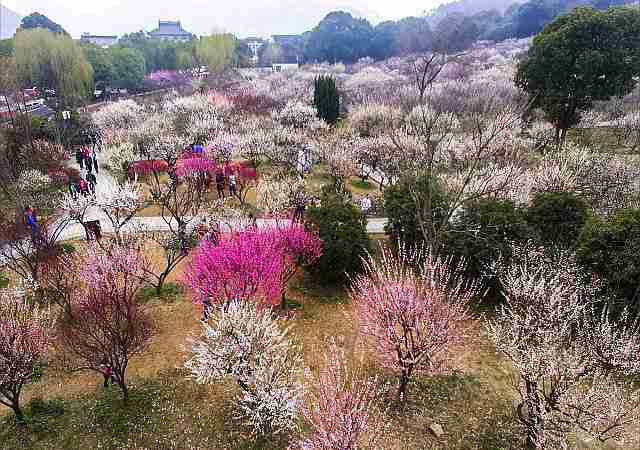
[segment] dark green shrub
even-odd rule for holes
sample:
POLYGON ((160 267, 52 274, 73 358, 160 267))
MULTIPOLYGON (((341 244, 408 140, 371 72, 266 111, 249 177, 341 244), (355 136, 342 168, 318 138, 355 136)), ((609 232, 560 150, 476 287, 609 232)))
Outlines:
POLYGON ((362 268, 362 258, 370 250, 371 246, 366 230, 366 223, 357 207, 352 204, 346 199, 325 191, 321 201, 321 206, 312 208, 307 211, 307 219, 310 225, 316 229, 320 238, 323 242, 323 253, 321 258, 313 265, 309 267, 309 271, 324 282, 335 283, 342 283, 346 281, 346 274, 358 273, 362 268))
POLYGON ((545 245, 559 245, 565 247, 573 247, 577 242, 589 215, 589 207, 584 201, 573 194, 565 192, 544 192, 536 195, 531 206, 527 212, 527 219, 540 242, 545 245))
POLYGON ((427 194, 431 189, 432 214, 434 222, 440 224, 444 223, 446 212, 448 208, 446 196, 436 182, 429 183, 428 177, 424 175, 417 178, 404 178, 395 185, 387 188, 384 193, 384 202, 386 215, 390 221, 386 227, 386 232, 394 243, 400 241, 409 246, 420 245, 424 243, 424 237, 421 231, 418 219, 417 200, 419 204, 426 204, 427 194))
POLYGON ((338 121, 340 110, 340 96, 333 76, 318 76, 315 80, 314 99, 314 105, 316 108, 318 113, 318 117, 330 124, 334 124, 338 121))
POLYGON ((447 233, 444 245, 446 253, 452 255, 458 259, 464 259, 468 277, 482 279, 487 290, 485 299, 490 303, 496 303, 502 300, 498 280, 491 273, 489 266, 500 259, 506 263, 510 261, 512 254, 512 244, 524 242, 530 238, 531 232, 526 220, 525 212, 515 206, 514 202, 490 199, 481 199, 467 204, 452 221, 450 228, 447 233))
POLYGON ((469 274, 479 277, 485 272, 488 265, 502 257, 506 262, 511 256, 512 243, 524 242, 530 238, 531 233, 526 221, 525 212, 515 206, 513 202, 493 199, 481 199, 466 204, 459 214, 455 217, 447 234, 445 244, 447 252, 465 259, 469 274))
POLYGON ((5 274, 1 273, 0 274, 0 289, 4 289, 4 288, 8 287, 10 279, 9 281, 9 279, 5 274))
POLYGON ((604 284, 604 288, 609 295, 624 302, 625 305, 638 310, 640 298, 640 209, 628 209, 619 212, 608 220, 594 218, 588 221, 581 236, 578 248, 578 260, 582 265, 600 278, 604 284))

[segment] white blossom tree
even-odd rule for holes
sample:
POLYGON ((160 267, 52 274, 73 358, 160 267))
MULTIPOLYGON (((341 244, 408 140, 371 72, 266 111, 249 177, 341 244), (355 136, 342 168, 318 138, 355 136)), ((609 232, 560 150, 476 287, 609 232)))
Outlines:
POLYGON ((185 365, 197 382, 205 384, 229 380, 235 381, 241 392, 237 400, 243 416, 256 435, 266 435, 291 432, 297 430, 297 416, 300 405, 301 390, 297 383, 297 377, 302 365, 301 350, 292 342, 287 329, 281 329, 269 310, 261 309, 253 302, 232 301, 223 308, 216 310, 208 323, 203 324, 201 338, 190 340, 188 349, 192 355, 185 365))
POLYGON ((501 353, 507 357, 514 367, 517 378, 514 383, 521 400, 516 409, 518 418, 526 433, 526 447, 532 449, 567 448, 571 435, 584 434, 601 441, 624 439, 627 426, 638 421, 640 401, 639 393, 624 377, 640 373, 640 335, 637 321, 630 321, 626 312, 619 321, 613 322, 605 312, 597 313, 594 307, 599 300, 596 295, 597 285, 581 281, 584 276, 570 255, 562 254, 549 258, 542 249, 517 249, 519 264, 500 268, 498 274, 505 293, 506 303, 498 309, 498 315, 487 324, 489 335, 501 353))
POLYGON ((96 193, 95 202, 97 207, 103 212, 113 228, 116 241, 121 243, 121 229, 143 208, 145 201, 141 188, 136 182, 127 182, 121 183, 113 183, 104 186, 96 193))

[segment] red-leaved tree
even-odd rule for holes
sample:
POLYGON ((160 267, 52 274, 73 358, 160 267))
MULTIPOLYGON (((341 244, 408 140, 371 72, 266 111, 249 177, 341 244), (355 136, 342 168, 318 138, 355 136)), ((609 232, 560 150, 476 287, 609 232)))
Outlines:
POLYGON ((70 313, 61 321, 58 333, 60 343, 69 358, 69 363, 73 370, 91 370, 104 374, 106 368, 110 369, 114 382, 120 387, 124 400, 128 401, 128 389, 126 379, 126 372, 131 356, 142 352, 150 341, 154 328, 151 318, 136 300, 136 295, 143 282, 142 266, 145 259, 135 250, 115 246, 104 253, 96 248, 92 248, 82 266, 80 275, 87 285, 78 291, 72 300, 70 313))
POLYGON ((23 387, 32 379, 35 368, 45 359, 50 343, 50 317, 47 310, 41 309, 24 298, 24 292, 17 289, 5 289, 0 291, 0 403, 12 409, 18 421, 22 421, 24 417, 20 404, 20 397, 23 387))
POLYGON ((355 280, 351 295, 356 304, 360 335, 364 337, 363 341, 375 354, 381 367, 391 370, 399 375, 397 398, 400 403, 405 402, 409 381, 418 373, 430 375, 447 373, 451 368, 453 349, 462 342, 465 335, 466 323, 470 318, 469 303, 477 293, 475 286, 463 281, 460 267, 452 265, 450 260, 427 256, 417 269, 412 262, 421 259, 403 252, 397 258, 387 250, 383 250, 380 259, 370 258, 365 265, 365 274, 355 280))
POLYGON ((313 433, 309 438, 299 442, 299 448, 308 450, 375 448, 384 426, 376 409, 376 401, 380 399, 382 393, 376 378, 365 379, 358 374, 350 371, 345 365, 343 352, 333 343, 326 358, 326 362, 318 377, 314 377, 307 371, 305 378, 311 381, 310 391, 311 397, 309 405, 303 408, 303 413, 308 422, 312 425, 313 433))

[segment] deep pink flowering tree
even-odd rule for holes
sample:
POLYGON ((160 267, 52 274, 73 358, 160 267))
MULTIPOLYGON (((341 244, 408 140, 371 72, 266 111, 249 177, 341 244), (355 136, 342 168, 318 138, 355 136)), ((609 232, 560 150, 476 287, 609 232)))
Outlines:
POLYGON ((379 418, 380 414, 376 409, 376 402, 383 392, 375 378, 365 378, 347 368, 342 350, 333 342, 326 358, 325 366, 320 370, 319 376, 313 376, 307 369, 305 377, 309 382, 310 403, 303 408, 304 417, 311 424, 313 431, 312 435, 298 444, 300 449, 309 450, 375 448, 378 440, 382 435, 383 424, 379 418))
POLYGON ((198 177, 215 174, 217 169, 217 165, 215 161, 204 157, 194 156, 178 160, 175 171, 177 176, 181 178, 192 177, 198 177))
POLYGON ((283 298, 288 283, 300 267, 313 261, 321 255, 322 245, 318 238, 300 226, 292 226, 284 229, 255 229, 229 235, 216 244, 206 241, 201 244, 186 275, 186 283, 196 294, 198 303, 207 297, 215 303, 225 303, 232 300, 256 300, 273 305, 283 298))
POLYGON ((414 267, 415 255, 401 253, 400 257, 395 257, 389 250, 384 250, 379 260, 369 259, 365 266, 365 274, 355 280, 351 295, 356 304, 360 333, 366 346, 374 352, 381 366, 400 375, 396 399, 401 403, 405 401, 409 381, 418 373, 429 375, 444 374, 450 370, 455 348, 463 342, 467 323, 470 319, 469 302, 478 294, 475 286, 464 282, 460 276, 461 268, 453 265, 446 259, 426 257, 420 268, 414 267))
POLYGON ((57 335, 72 370, 90 370, 104 374, 105 366, 111 369, 115 383, 120 387, 124 401, 128 400, 129 392, 126 379, 126 372, 131 356, 142 352, 150 341, 154 328, 152 319, 136 299, 136 294, 144 282, 143 266, 145 262, 141 254, 134 249, 115 246, 107 252, 94 248, 89 249, 89 254, 83 262, 79 275, 85 282, 85 286, 77 291, 72 300, 70 312, 61 320, 57 335))
POLYGON ((282 270, 280 275, 281 279, 280 283, 281 289, 281 307, 286 308, 286 300, 285 295, 288 284, 300 268, 311 264, 318 260, 322 255, 322 241, 314 234, 306 230, 303 225, 293 223, 283 228, 275 229, 272 232, 280 248, 280 252, 282 260, 282 270))
POLYGON ((272 305, 280 297, 280 275, 282 271, 282 261, 279 248, 270 233, 258 230, 251 230, 226 236, 217 245, 208 241, 203 241, 196 252, 186 275, 186 282, 196 295, 195 301, 199 302, 208 297, 213 303, 224 304, 232 300, 245 301, 255 299, 272 305))
POLYGON ((33 376, 34 370, 46 357, 50 344, 50 317, 48 311, 40 308, 25 299, 24 291, 16 289, 2 289, 0 293, 0 403, 12 409, 18 421, 22 421, 24 417, 20 404, 20 397, 23 386, 29 382, 33 376))
POLYGON ((135 175, 144 176, 154 173, 164 173, 168 171, 169 167, 168 163, 163 160, 142 160, 132 163, 129 167, 129 175, 131 176, 135 175))

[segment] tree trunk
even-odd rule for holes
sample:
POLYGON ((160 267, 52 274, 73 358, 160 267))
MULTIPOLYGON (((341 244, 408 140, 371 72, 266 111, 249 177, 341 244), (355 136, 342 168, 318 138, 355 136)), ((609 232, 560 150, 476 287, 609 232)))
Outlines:
POLYGON ((400 376, 397 394, 397 400, 399 405, 403 405, 405 403, 407 390, 409 379, 407 374, 403 371, 400 376))
POLYGON ((281 297, 281 309, 284 311, 288 310, 287 309, 287 303, 286 294, 286 290, 283 290, 281 297))
POLYGON ((162 273, 158 278, 158 283, 157 283, 155 291, 157 296, 161 296, 165 282, 168 275, 167 273, 162 273))
POLYGON ((124 381, 120 381, 119 383, 122 391, 123 400, 125 404, 128 403, 129 397, 129 392, 128 387, 124 381))

